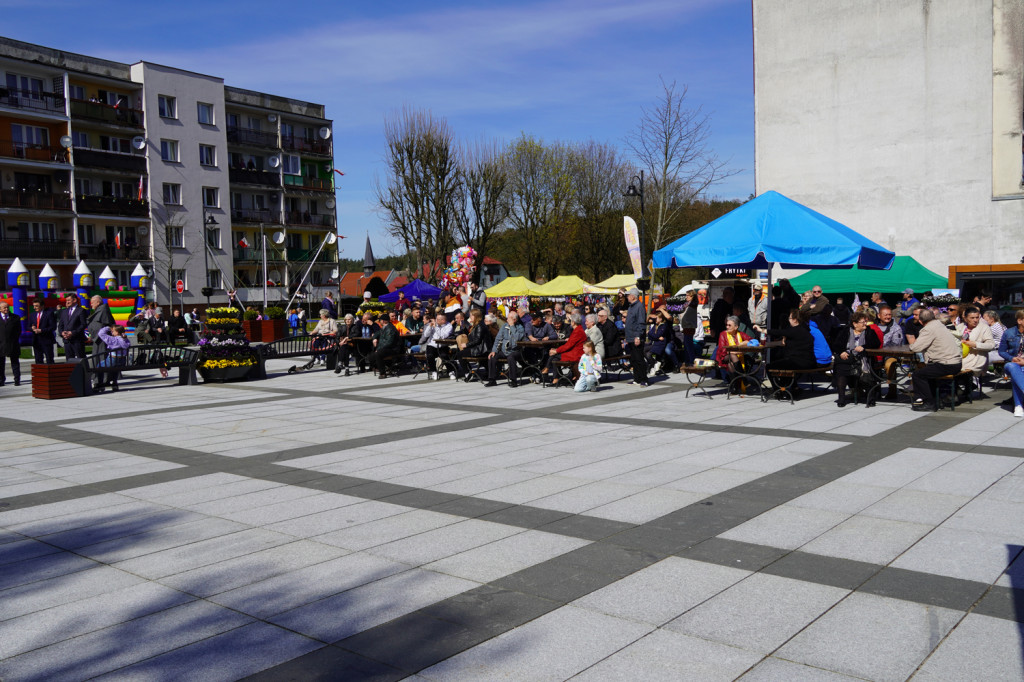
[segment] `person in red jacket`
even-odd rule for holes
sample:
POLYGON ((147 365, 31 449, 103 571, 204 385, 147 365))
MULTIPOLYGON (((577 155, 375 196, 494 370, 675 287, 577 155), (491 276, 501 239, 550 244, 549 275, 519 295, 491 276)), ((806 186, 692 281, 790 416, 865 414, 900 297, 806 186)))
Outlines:
MULTIPOLYGON (((542 372, 541 380, 543 383, 544 375, 548 374, 552 367, 554 362, 563 361, 577 363, 583 354, 583 345, 587 339, 585 330, 579 313, 573 313, 565 318, 572 326, 572 330, 564 344, 555 349, 551 349, 542 372)), ((552 381, 552 385, 557 385, 558 381, 557 377, 552 381)))

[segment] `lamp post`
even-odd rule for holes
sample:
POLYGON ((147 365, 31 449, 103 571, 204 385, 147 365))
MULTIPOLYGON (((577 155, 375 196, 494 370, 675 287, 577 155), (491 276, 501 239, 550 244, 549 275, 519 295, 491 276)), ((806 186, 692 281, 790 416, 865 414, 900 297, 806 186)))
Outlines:
POLYGON ((203 288, 202 293, 206 296, 208 308, 210 305, 210 298, 212 291, 209 280, 209 235, 208 230, 212 227, 218 225, 218 223, 213 215, 209 215, 204 208, 203 214, 204 216, 203 240, 204 254, 204 262, 205 270, 204 275, 206 284, 203 288))
POLYGON ((643 293, 647 291, 649 287, 650 281, 647 275, 643 255, 644 231, 645 226, 644 211, 644 170, 640 170, 639 175, 634 175, 631 179, 627 189, 622 196, 631 197, 638 197, 640 205, 639 247, 641 268, 640 272, 641 276, 637 280, 637 288, 643 293))

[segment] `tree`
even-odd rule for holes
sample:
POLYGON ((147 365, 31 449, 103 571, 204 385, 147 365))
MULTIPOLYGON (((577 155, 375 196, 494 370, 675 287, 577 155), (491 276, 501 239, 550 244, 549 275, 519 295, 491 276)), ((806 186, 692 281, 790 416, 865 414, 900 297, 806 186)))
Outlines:
POLYGON ((617 273, 628 261, 624 247, 622 224, 622 188, 627 185, 633 169, 620 158, 615 146, 591 141, 576 145, 573 150, 572 185, 576 217, 575 223, 579 233, 575 241, 581 265, 575 269, 582 272, 582 265, 590 269, 594 281, 600 281, 609 275, 617 273))
POLYGON ((511 211, 511 197, 508 167, 499 143, 482 141, 462 149, 460 166, 462 195, 456 230, 459 243, 472 246, 477 253, 476 264, 476 281, 479 281, 483 259, 491 244, 493 236, 505 225, 511 211))
POLYGON ((556 275, 564 253, 558 242, 558 226, 565 219, 571 200, 571 182, 568 147, 560 143, 546 145, 525 133, 511 145, 506 153, 510 183, 512 208, 509 216, 529 279, 535 280, 543 268, 550 278, 556 275))
POLYGON ((440 271, 444 267, 445 255, 452 247, 460 185, 458 154, 446 120, 435 118, 429 111, 406 109, 385 118, 385 126, 387 179, 383 185, 378 180, 375 184, 375 194, 389 227, 389 233, 403 244, 410 257, 410 268, 422 273, 427 265, 425 280, 436 282, 440 271))
POLYGON ((686 233, 678 220, 681 213, 714 184, 738 172, 727 168, 727 162, 720 160, 710 147, 711 126, 709 118, 700 107, 690 109, 686 105, 687 87, 677 91, 676 83, 667 84, 662 80, 663 93, 653 108, 644 108, 637 129, 627 137, 627 145, 647 173, 646 184, 646 210, 654 212, 653 220, 647 221, 647 240, 652 248, 645 256, 686 233))

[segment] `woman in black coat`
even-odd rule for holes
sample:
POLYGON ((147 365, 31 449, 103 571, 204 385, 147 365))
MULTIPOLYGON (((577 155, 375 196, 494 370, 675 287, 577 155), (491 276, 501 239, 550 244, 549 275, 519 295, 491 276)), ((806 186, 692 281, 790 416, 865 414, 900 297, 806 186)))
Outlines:
MULTIPOLYGON (((846 388, 852 384, 857 388, 867 391, 875 382, 870 365, 870 355, 867 351, 881 347, 881 341, 875 333, 868 328, 869 316, 863 312, 857 312, 850 317, 850 328, 835 335, 832 347, 834 358, 833 370, 837 387, 839 408, 847 404, 846 388)), ((873 399, 868 405, 873 404, 873 399)))
POLYGON ((773 360, 768 364, 768 369, 791 370, 806 370, 818 367, 814 351, 814 342, 808 324, 809 314, 792 309, 788 318, 789 325, 779 329, 767 330, 768 336, 777 339, 784 339, 784 349, 772 349, 773 360), (783 350, 782 354, 777 352, 783 350))
POLYGON ((461 379, 468 379, 469 369, 467 358, 474 357, 484 357, 488 355, 492 341, 489 329, 482 321, 483 315, 479 309, 474 308, 470 312, 470 328, 467 335, 468 339, 465 347, 456 352, 457 363, 456 376, 461 379))

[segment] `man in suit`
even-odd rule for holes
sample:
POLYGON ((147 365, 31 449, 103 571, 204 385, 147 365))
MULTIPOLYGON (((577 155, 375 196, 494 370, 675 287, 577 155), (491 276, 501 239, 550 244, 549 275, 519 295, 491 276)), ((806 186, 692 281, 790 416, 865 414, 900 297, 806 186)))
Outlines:
POLYGON ((36 364, 54 364, 54 351, 56 322, 52 312, 45 309, 41 301, 37 300, 33 302, 33 311, 29 316, 28 323, 33 334, 33 347, 36 364))
POLYGON ((82 309, 77 295, 69 294, 65 300, 65 307, 58 318, 57 331, 64 340, 64 344, 66 359, 85 358, 85 331, 87 320, 86 314, 82 309))
POLYGON ((101 296, 98 295, 91 297, 90 302, 91 310, 87 318, 86 335, 92 342, 94 354, 105 352, 106 347, 100 339, 98 334, 99 330, 105 327, 113 326, 115 322, 109 307, 103 300, 101 296))
POLYGON ((0 387, 6 383, 5 366, 9 357, 15 386, 20 386, 20 337, 22 329, 21 319, 10 311, 9 306, 6 302, 0 302, 0 387))

